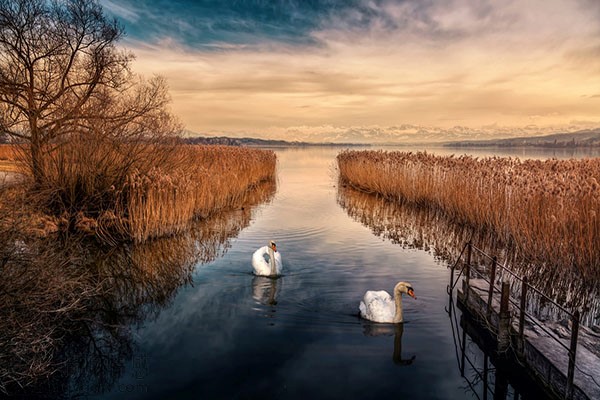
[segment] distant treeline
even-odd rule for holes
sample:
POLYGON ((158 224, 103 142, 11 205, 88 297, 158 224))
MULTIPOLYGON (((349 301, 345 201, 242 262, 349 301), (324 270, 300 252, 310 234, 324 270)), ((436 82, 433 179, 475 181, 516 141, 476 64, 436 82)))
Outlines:
POLYGON ((244 146, 262 146, 283 147, 296 146, 300 147, 309 146, 326 146, 337 147, 344 146, 342 147, 355 146, 366 146, 363 144, 339 143, 314 143, 294 141, 260 139, 256 138, 242 138, 220 137, 189 137, 183 139, 184 143, 190 144, 213 145, 244 146))

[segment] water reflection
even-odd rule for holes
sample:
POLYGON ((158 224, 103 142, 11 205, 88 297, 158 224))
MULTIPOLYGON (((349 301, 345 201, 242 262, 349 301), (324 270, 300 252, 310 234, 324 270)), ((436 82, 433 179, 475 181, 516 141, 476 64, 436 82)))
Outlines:
POLYGON ((281 286, 281 278, 272 278, 260 276, 254 276, 252 280, 252 297, 259 303, 264 305, 273 306, 277 305, 277 298, 279 294, 279 290, 281 286))
MULTIPOLYGON (((66 300, 58 299, 67 305, 52 310, 62 318, 48 319, 43 316, 48 310, 40 307, 39 337, 23 337, 24 343, 13 343, 12 347, 0 347, 3 352, 10 353, 22 347, 40 346, 43 340, 52 341, 43 348, 47 353, 43 366, 36 358, 30 366, 17 363, 2 366, 0 378, 18 376, 27 368, 46 368, 38 374, 49 379, 22 392, 17 385, 34 383, 33 379, 20 382, 15 379, 0 382, 17 397, 34 398, 75 398, 91 393, 101 393, 111 390, 117 379, 123 374, 126 364, 133 364, 132 372, 142 378, 147 374, 148 359, 146 355, 137 351, 133 334, 135 328, 156 318, 162 308, 170 304, 179 288, 193 284, 192 273, 198 265, 212 261, 226 252, 232 238, 249 225, 256 206, 272 199, 276 189, 275 182, 265 182, 239 199, 230 211, 219 213, 196 223, 185 234, 138 245, 124 245, 116 247, 100 247, 83 239, 70 237, 60 242, 37 243, 35 254, 52 254, 43 259, 56 261, 48 265, 38 266, 34 257, 3 265, 3 277, 10 280, 10 270, 19 270, 34 276, 41 266, 46 271, 55 271, 63 282, 66 300)), ((0 319, 15 322, 0 325, 0 337, 11 337, 12 331, 8 328, 23 322, 9 320, 17 318, 8 307, 2 307, 0 319)), ((30 302, 28 308, 36 308, 35 298, 20 299, 20 302, 30 302)), ((16 357, 12 354, 0 354, 0 358, 9 360, 16 357)), ((31 290, 33 294, 46 289, 39 287, 31 290)), ((37 285, 56 285, 55 280, 37 285)), ((2 282, 9 287, 16 282, 2 282)))
POLYGON ((396 324, 386 324, 364 323, 363 328, 363 334, 366 336, 394 336, 394 344, 392 358, 394 364, 404 366, 412 364, 416 358, 416 354, 408 358, 402 358, 402 338, 404 331, 404 323, 396 324))
POLYGON ((545 398, 548 396, 535 383, 530 380, 528 372, 521 366, 508 362, 499 355, 488 349, 495 348, 494 338, 463 313, 457 313, 453 299, 450 296, 450 305, 446 310, 449 316, 455 348, 458 367, 466 385, 463 389, 477 399, 486 399, 491 398, 500 400, 511 399, 534 399, 545 398))
POLYGON ((462 246, 470 240, 483 243, 496 248, 501 245, 494 236, 483 233, 477 232, 463 225, 453 225, 448 222, 444 215, 428 208, 422 208, 389 201, 375 194, 366 193, 344 186, 338 186, 337 203, 355 220, 370 228, 374 234, 401 246, 407 249, 417 249, 429 252, 438 259, 446 261, 456 259, 460 254, 462 246))
MULTIPOLYGON (((495 255, 513 270, 523 276, 527 276, 530 283, 566 307, 579 308, 582 312, 582 324, 592 325, 600 323, 600 285, 596 282, 580 279, 556 268, 547 268, 542 265, 533 265, 519 257, 518 249, 506 243, 501 242, 497 237, 488 232, 476 230, 450 222, 444 214, 428 208, 392 202, 374 194, 365 193, 339 185, 337 196, 338 204, 355 220, 370 228, 373 233, 407 249, 416 249, 428 251, 438 259, 451 264, 458 259, 465 244, 470 240, 479 248, 489 254, 495 255)), ((564 318, 555 307, 549 307, 540 299, 535 300, 535 294, 529 294, 534 300, 528 303, 532 305, 532 311, 542 319, 550 318, 557 319, 564 318)), ((489 268, 490 260, 473 255, 472 261, 483 273, 489 268)), ((502 276, 501 270, 496 277, 498 281, 511 280, 511 276, 502 276)), ((519 293, 520 285, 516 281, 511 287, 515 293, 519 293)))

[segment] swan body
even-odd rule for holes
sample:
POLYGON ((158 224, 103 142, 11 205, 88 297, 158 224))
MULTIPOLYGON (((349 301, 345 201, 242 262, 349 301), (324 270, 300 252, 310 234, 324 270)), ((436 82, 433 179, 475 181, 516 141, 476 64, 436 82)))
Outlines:
POLYGON ((276 244, 270 240, 269 245, 261 247, 254 252, 252 258, 252 265, 254 270, 254 274, 260 276, 277 276, 281 274, 283 268, 281 255, 276 248, 276 244), (269 261, 265 260, 265 256, 269 256, 269 261))
POLYGON ((402 294, 405 293, 416 299, 412 285, 406 282, 398 282, 394 288, 394 298, 389 293, 383 290, 377 291, 367 291, 359 305, 360 315, 363 318, 374 322, 385 323, 403 323, 402 294))

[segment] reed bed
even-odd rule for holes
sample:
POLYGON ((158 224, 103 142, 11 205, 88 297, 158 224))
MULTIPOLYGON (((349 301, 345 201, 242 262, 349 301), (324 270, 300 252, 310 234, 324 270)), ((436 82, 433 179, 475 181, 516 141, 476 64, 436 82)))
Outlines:
POLYGON ((159 168, 152 169, 148 174, 131 174, 128 178, 125 189, 126 197, 123 202, 128 211, 130 235, 137 241, 142 241, 149 237, 169 235, 185 229, 189 221, 196 218, 206 218, 216 211, 232 206, 252 187, 263 181, 272 180, 275 174, 276 162, 275 154, 271 151, 225 146, 192 146, 186 149, 189 165, 184 169, 166 173, 159 168))
POLYGON ((85 137, 72 139, 44 153, 42 185, 37 190, 43 206, 47 213, 56 216, 58 225, 66 226, 68 230, 92 234, 104 241, 129 240, 140 242, 153 238, 175 234, 185 230, 191 220, 206 217, 219 210, 227 208, 252 187, 266 180, 275 179, 276 157, 273 151, 225 146, 197 146, 183 145, 176 142, 147 143, 142 141, 128 142, 85 137))
POLYGON ((17 146, 8 144, 0 144, 0 160, 9 161, 13 161, 17 159, 18 153, 19 150, 17 146))
POLYGON ((443 157, 421 152, 415 153, 375 151, 344 151, 337 156, 341 182, 363 191, 378 193, 388 199, 432 208, 444 214, 452 221, 496 236, 499 241, 518 253, 518 258, 532 265, 543 267, 550 271, 575 273, 584 279, 600 280, 600 225, 597 214, 600 209, 600 159, 564 160, 521 160, 514 158, 493 157, 480 159, 469 156, 443 157))
MULTIPOLYGON (((422 207, 406 202, 390 201, 377 194, 371 194, 356 190, 348 186, 339 186, 337 196, 338 204, 354 219, 370 229, 374 235, 379 236, 406 249, 418 249, 429 252, 437 259, 452 266, 462 255, 464 244, 470 240, 488 254, 495 255, 520 276, 527 276, 529 283, 567 308, 578 309, 582 312, 580 322, 588 327, 597 324, 600 317, 600 287, 591 280, 581 279, 566 273, 554 274, 555 269, 549 271, 545 268, 532 268, 526 263, 521 263, 513 249, 498 243, 498 239, 495 235, 463 225, 453 223, 441 213, 429 207, 422 207)), ((550 304, 539 299, 529 303, 530 311, 540 319, 562 320, 566 316, 550 304)), ((490 268, 490 260, 474 251, 471 258, 472 266, 481 272, 489 274, 490 268)), ((511 289, 517 299, 520 295, 521 284, 509 274, 504 274, 500 268, 495 278, 505 279, 511 282, 511 289)), ((530 298, 537 297, 532 292, 530 298)))
POLYGON ((19 163, 21 151, 21 147, 13 145, 7 144, 0 144, 0 171, 9 172, 22 172, 23 167, 21 163, 19 163))

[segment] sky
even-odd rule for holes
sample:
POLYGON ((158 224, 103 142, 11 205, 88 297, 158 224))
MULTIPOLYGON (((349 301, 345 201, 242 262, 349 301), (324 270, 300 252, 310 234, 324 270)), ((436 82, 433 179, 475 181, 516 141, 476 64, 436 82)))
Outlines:
POLYGON ((206 136, 246 136, 292 140, 380 142, 450 138, 479 138, 530 135, 600 127, 600 1, 594 0, 151 0, 99 0, 107 15, 117 17, 127 32, 120 45, 136 54, 133 70, 145 76, 160 75, 168 80, 172 101, 171 108, 188 130, 206 136))

